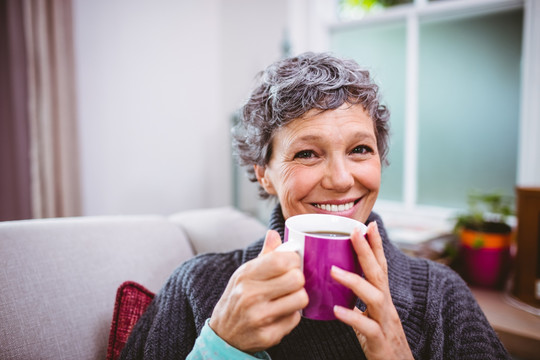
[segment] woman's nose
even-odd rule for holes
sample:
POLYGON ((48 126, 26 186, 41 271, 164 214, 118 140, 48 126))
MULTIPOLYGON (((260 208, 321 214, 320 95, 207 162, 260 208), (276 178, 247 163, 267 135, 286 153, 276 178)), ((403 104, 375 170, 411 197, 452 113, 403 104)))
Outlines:
POLYGON ((325 170, 325 174, 322 180, 322 187, 326 189, 340 192, 344 192, 349 190, 354 184, 354 178, 349 165, 345 159, 339 158, 329 160, 325 170))

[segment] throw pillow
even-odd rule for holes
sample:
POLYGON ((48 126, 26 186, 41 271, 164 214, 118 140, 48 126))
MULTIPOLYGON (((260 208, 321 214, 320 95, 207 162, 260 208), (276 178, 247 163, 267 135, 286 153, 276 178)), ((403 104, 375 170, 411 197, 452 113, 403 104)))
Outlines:
POLYGON ((117 360, 133 328, 152 300, 155 294, 136 282, 126 281, 120 285, 117 291, 113 317, 110 333, 107 354, 107 360, 117 360))

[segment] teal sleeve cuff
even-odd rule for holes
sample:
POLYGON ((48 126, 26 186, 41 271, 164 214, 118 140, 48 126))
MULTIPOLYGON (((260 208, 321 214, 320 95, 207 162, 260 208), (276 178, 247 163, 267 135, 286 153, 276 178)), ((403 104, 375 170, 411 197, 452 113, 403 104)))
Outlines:
POLYGON ((186 359, 191 360, 227 359, 234 360, 251 360, 258 359, 271 360, 270 356, 264 351, 258 352, 252 355, 246 353, 240 350, 235 348, 222 339, 213 331, 209 325, 209 318, 203 327, 199 336, 196 340, 194 347, 186 359))

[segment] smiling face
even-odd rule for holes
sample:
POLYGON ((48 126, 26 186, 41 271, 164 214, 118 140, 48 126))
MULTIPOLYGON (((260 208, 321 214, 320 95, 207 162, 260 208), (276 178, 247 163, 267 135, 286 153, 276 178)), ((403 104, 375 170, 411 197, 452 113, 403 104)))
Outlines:
POLYGON ((378 196, 381 172, 381 163, 377 148, 377 141, 372 120, 366 113, 361 105, 350 105, 345 103, 338 109, 325 111, 321 113, 317 110, 311 110, 302 117, 292 121, 275 132, 272 142, 272 153, 269 163, 264 167, 255 165, 255 173, 259 182, 268 193, 277 196, 280 202, 285 220, 292 215, 311 213, 333 214, 353 218, 362 222, 366 221, 378 196))

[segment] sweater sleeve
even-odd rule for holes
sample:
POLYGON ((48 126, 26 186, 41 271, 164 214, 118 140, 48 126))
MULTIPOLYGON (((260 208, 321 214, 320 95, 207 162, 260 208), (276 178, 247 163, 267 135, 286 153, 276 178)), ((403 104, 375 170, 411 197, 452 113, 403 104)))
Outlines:
POLYGON ((267 352, 261 351, 251 355, 233 347, 222 339, 213 331, 209 325, 209 319, 208 319, 195 343, 194 347, 188 356, 186 360, 210 360, 218 358, 233 360, 258 360, 256 359, 271 360, 267 352))
POLYGON ((427 344, 438 345, 427 347, 428 353, 422 357, 432 359, 510 359, 509 355, 494 331, 467 285, 458 274, 447 267, 433 262, 430 266, 430 282, 432 286, 428 298, 426 317, 426 322, 430 328, 426 333, 429 338, 427 344))

